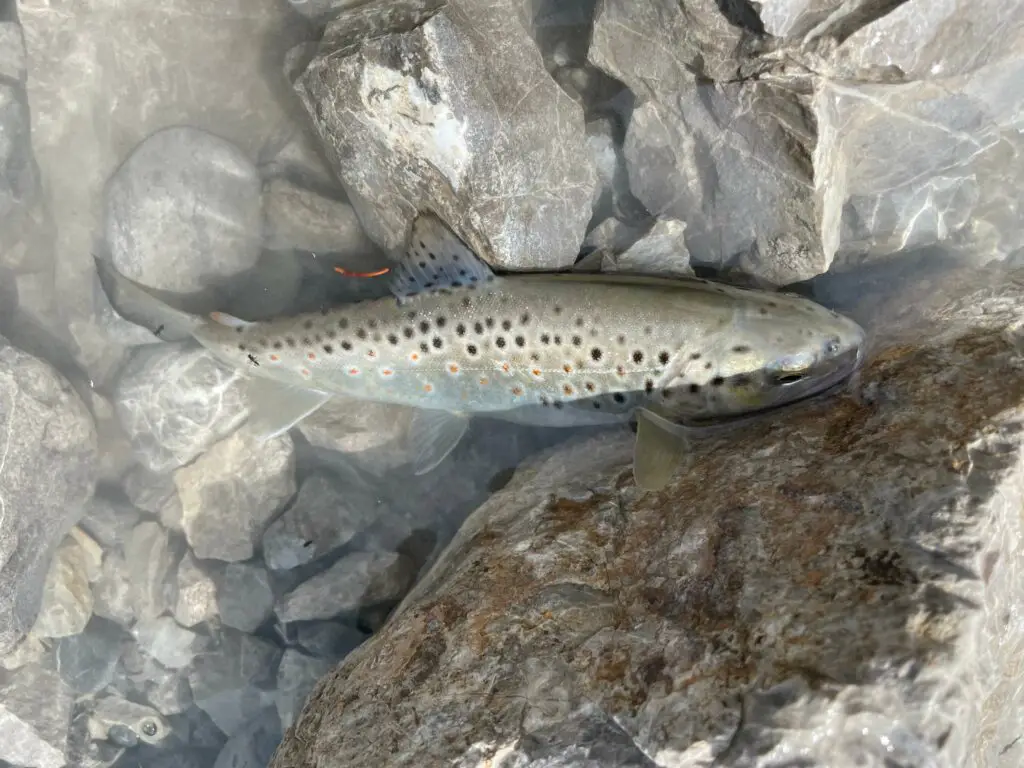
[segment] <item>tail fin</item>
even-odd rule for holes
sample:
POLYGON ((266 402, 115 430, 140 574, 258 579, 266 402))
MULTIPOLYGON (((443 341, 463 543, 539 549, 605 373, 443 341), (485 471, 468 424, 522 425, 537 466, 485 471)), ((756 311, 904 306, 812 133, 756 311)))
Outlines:
POLYGON ((157 291, 146 287, 120 274, 110 261, 94 254, 94 259, 101 284, 111 304, 122 317, 147 329, 163 341, 179 341, 192 337, 194 331, 205 323, 206 319, 173 306, 157 296, 157 291))

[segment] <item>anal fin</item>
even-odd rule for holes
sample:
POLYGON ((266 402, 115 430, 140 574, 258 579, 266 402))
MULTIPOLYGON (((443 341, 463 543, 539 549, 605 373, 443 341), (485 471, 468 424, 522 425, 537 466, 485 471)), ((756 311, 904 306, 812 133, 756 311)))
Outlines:
POLYGON ((423 475, 434 469, 454 450, 467 430, 470 418, 464 413, 427 409, 421 409, 416 411, 411 422, 409 436, 413 457, 414 474, 423 475))
POLYGON ((248 382, 247 394, 250 412, 246 428, 261 440, 268 440, 287 431, 304 418, 319 409, 331 396, 327 393, 308 389, 261 377, 251 377, 248 382))
POLYGON ((689 449, 689 443, 684 434, 675 429, 673 423, 645 408, 640 408, 636 410, 637 428, 636 440, 634 448, 634 477, 637 487, 649 491, 660 490, 668 483, 685 459, 689 449))

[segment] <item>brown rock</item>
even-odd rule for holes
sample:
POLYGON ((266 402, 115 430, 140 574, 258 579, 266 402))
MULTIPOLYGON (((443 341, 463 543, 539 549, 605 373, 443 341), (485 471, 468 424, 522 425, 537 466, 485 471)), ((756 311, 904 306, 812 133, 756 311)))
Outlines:
POLYGON ((1020 422, 1024 391, 1019 314, 1024 297, 1024 274, 968 285, 966 276, 944 282, 959 298, 931 289, 930 304, 896 305, 902 325, 873 354, 855 394, 813 404, 695 448, 690 465, 661 493, 637 493, 630 476, 630 438, 620 432, 567 445, 519 471, 511 483, 474 513, 427 577, 411 592, 385 627, 318 683, 271 763, 274 768, 453 765, 617 765, 763 765, 767 755, 801 754, 801 765, 936 765, 989 764, 1017 736, 1021 626, 1010 619, 1018 602, 1024 484, 1020 422))

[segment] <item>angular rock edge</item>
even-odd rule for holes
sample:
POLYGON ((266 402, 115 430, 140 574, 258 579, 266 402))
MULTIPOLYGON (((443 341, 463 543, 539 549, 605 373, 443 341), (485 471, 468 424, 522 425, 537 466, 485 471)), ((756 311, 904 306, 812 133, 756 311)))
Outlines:
MULTIPOLYGON (((637 494, 629 470, 629 439, 619 433, 570 444, 535 461, 472 515, 432 571, 406 598, 387 625, 318 683, 270 764, 275 768, 508 764, 497 757, 586 756, 620 765, 751 765, 785 749, 802 751, 803 765, 828 765, 859 755, 870 765, 899 764, 996 764, 1024 746, 1015 720, 1022 695, 1014 677, 1024 655, 1024 640, 1012 619, 1020 588, 1024 456, 1021 426, 1024 396, 1024 271, 972 288, 967 276, 944 283, 958 296, 936 294, 915 307, 914 344, 893 337, 865 366, 858 397, 843 396, 697 448, 692 466, 662 493, 637 494)), ((895 313, 906 323, 906 299, 895 313)))

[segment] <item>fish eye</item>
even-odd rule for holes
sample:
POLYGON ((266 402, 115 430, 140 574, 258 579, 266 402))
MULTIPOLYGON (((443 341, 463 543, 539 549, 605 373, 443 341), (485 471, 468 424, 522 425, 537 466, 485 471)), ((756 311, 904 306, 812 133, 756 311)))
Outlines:
POLYGON ((830 355, 834 355, 839 353, 840 349, 840 344, 836 339, 832 339, 827 342, 825 346, 825 350, 826 354, 830 355))

